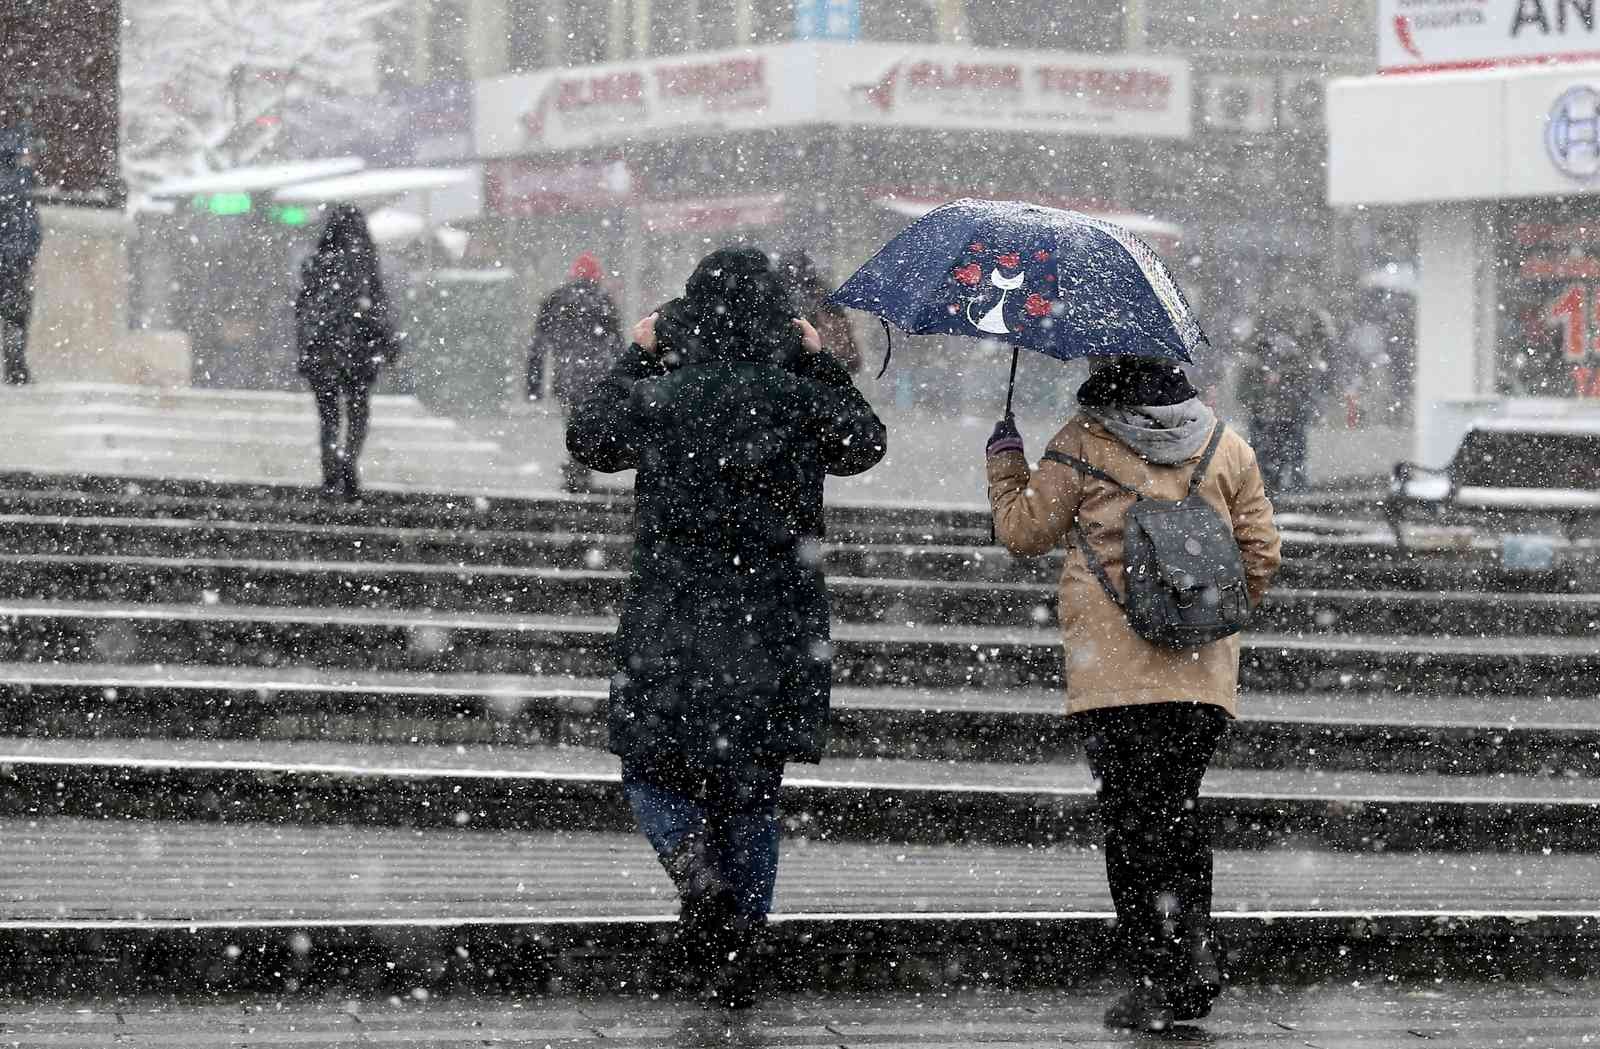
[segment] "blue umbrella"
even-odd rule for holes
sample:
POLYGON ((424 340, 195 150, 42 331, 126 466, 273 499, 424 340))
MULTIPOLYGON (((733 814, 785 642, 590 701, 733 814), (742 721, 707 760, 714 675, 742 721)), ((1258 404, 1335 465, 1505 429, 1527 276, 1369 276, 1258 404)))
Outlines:
POLYGON ((1014 345, 1010 384, 1014 388, 1018 351, 1024 347, 1064 361, 1087 357, 1133 355, 1192 362, 1192 351, 1209 344, 1172 277, 1154 251, 1133 233, 1112 223, 1076 212, 1016 202, 963 199, 941 206, 903 230, 829 297, 832 303, 867 311, 911 334, 953 334, 995 339, 1014 345))

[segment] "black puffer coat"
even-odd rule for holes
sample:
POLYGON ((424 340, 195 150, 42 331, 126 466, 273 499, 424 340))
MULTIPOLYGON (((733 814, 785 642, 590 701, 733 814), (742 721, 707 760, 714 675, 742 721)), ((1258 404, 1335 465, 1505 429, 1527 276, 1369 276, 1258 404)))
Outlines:
POLYGON ((376 381, 381 366, 393 363, 400 351, 401 340, 392 324, 387 297, 380 274, 377 252, 362 212, 353 205, 334 205, 317 246, 302 268, 302 285, 295 302, 298 359, 297 370, 315 387, 326 385, 369 387, 376 381))
POLYGON ((34 183, 32 170, 21 165, 21 154, 25 144, 19 133, 0 127, 0 319, 19 324, 27 324, 31 272, 42 241, 42 228, 37 209, 31 195, 34 183))
POLYGON ((824 474, 854 474, 875 465, 885 452, 885 429, 838 361, 826 353, 804 353, 786 329, 782 338, 751 341, 696 337, 695 307, 679 299, 663 309, 657 328, 664 357, 679 363, 671 370, 636 346, 627 349, 606 378, 573 414, 566 437, 573 459, 603 472, 637 468, 633 570, 616 644, 617 672, 611 687, 610 749, 622 757, 680 757, 687 762, 780 760, 819 761, 826 741, 830 684, 829 607, 818 551, 824 474))

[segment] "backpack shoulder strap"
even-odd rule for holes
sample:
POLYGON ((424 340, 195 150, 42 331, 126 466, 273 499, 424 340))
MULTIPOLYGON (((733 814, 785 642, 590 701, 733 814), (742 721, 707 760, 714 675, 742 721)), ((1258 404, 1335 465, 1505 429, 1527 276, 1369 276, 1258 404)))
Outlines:
POLYGON ((1080 521, 1074 521, 1071 537, 1080 550, 1089 568, 1110 600, 1120 609, 1126 610, 1126 602, 1116 589, 1102 563, 1092 551, 1088 537, 1080 521))
POLYGON ((1142 492, 1120 481, 1105 471, 1082 459, 1053 450, 1047 450, 1041 459, 1057 462, 1071 467, 1086 475, 1105 481, 1140 500, 1147 498, 1142 492))
POLYGON ((1196 466, 1190 478, 1186 498, 1194 496, 1203 480, 1216 451, 1219 446, 1225 430, 1225 424, 1219 420, 1199 462, 1196 466))

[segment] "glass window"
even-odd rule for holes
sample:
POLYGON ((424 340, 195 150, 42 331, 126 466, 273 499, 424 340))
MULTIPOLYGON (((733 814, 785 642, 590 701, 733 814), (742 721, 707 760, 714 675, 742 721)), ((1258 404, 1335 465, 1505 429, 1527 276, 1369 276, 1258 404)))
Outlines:
POLYGON ((981 47, 1082 52, 1102 52, 1120 49, 1124 29, 1122 5, 1091 0, 1056 0, 1045 5, 1032 0, 966 0, 965 8, 968 42, 981 47))
POLYGON ((434 0, 429 9, 429 50, 432 79, 450 81, 469 79, 466 42, 468 26, 464 0, 434 0))
POLYGON ((562 27, 565 37, 564 55, 567 65, 586 65, 606 61, 609 51, 611 4, 608 0, 566 0, 562 27))
POLYGON ((551 19, 544 3, 533 0, 517 0, 507 9, 507 67, 509 72, 524 72, 541 68, 547 64, 546 43, 550 29, 551 19))
POLYGON ((377 24, 377 37, 379 48, 379 84, 382 91, 394 90, 409 84, 413 78, 417 57, 417 10, 412 4, 400 5, 377 24))
POLYGON ((750 0, 752 20, 753 43, 758 45, 785 42, 793 37, 795 18, 795 5, 793 0, 750 0))
POLYGON ((736 14, 737 0, 698 0, 698 13, 696 24, 699 31, 698 50, 708 51, 731 48, 735 44, 736 14))
POLYGON ((870 40, 900 42, 932 42, 937 36, 936 0, 861 0, 861 34, 864 39, 870 40))
POLYGON ((653 54, 667 55, 684 53, 694 48, 695 28, 693 0, 649 0, 649 34, 648 51, 653 54))

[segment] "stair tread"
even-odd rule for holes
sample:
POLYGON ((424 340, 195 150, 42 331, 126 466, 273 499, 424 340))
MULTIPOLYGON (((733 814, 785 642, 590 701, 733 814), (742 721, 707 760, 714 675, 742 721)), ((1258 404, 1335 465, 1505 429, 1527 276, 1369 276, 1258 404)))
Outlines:
MULTIPOLYGON (((615 627, 615 617, 587 615, 525 615, 328 608, 309 609, 250 605, 208 605, 75 601, 0 600, 0 616, 76 617, 121 620, 174 620, 388 627, 493 630, 516 632, 542 631, 591 634, 610 633, 615 627)), ((1600 658, 1594 639, 1550 636, 1482 637, 1423 635, 1370 635, 1350 633, 1289 634, 1248 632, 1241 637, 1244 648, 1351 653, 1408 653, 1431 656, 1480 656, 1600 658)), ((927 624, 911 627, 892 624, 835 622, 831 631, 835 641, 1016 647, 1055 646, 1061 643, 1056 628, 993 627, 964 624, 927 624)))
MULTIPOLYGON (((0 739, 0 764, 257 772, 360 778, 467 779, 514 781, 616 782, 619 778, 617 759, 591 748, 525 745, 344 743, 311 740, 101 739, 55 739, 4 737, 0 739)), ((1202 795, 1220 799, 1357 803, 1542 804, 1567 806, 1600 804, 1600 784, 1587 779, 1500 774, 1454 775, 1333 770, 1211 768, 1202 795)), ((858 758, 829 758, 819 765, 790 764, 784 782, 796 788, 953 794, 1014 795, 1087 799, 1094 791, 1088 768, 1077 762, 1014 764, 996 762, 858 758)))
MULTIPOLYGON (((668 917, 677 910, 670 883, 639 835, 589 832, 525 833, 50 818, 36 821, 0 820, 11 858, 0 886, 1 926, 24 922, 322 921, 331 923, 668 917)), ((1600 879, 1600 857, 1485 854, 1425 855, 1223 850, 1216 861, 1216 906, 1220 915, 1261 913, 1491 913, 1588 914, 1596 912, 1592 886, 1600 879)), ((884 846, 796 840, 785 843, 774 912, 778 915, 1068 913, 1108 916, 1110 908, 1099 851, 1075 847, 884 846)))
MULTIPOLYGON (((150 688, 444 697, 482 696, 508 699, 603 698, 610 684, 604 678, 398 671, 331 670, 313 667, 282 667, 0 662, 0 685, 77 686, 88 688, 150 688)), ((1592 700, 1537 696, 1474 697, 1344 693, 1246 693, 1240 696, 1240 720, 1313 724, 1582 731, 1600 729, 1600 704, 1592 700)), ((835 709, 909 712, 1064 715, 1064 702, 1060 689, 835 688, 831 691, 835 709)))

